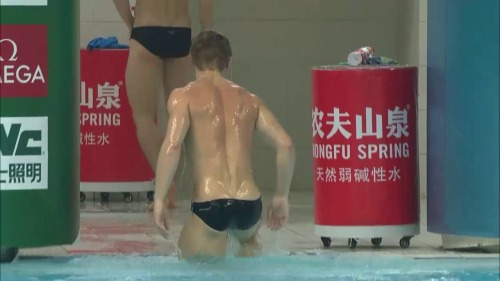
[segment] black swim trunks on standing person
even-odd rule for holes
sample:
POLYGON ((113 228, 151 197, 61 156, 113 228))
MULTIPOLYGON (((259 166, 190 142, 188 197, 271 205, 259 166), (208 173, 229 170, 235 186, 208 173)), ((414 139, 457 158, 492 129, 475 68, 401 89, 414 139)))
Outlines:
POLYGON ((151 26, 132 27, 130 38, 135 40, 139 43, 151 53, 163 59, 172 58, 181 58, 186 56, 189 54, 191 43, 191 28, 185 27, 173 27, 151 26))
POLYGON ((191 208, 192 212, 196 215, 207 225, 211 228, 218 231, 225 231, 229 229, 248 230, 257 224, 261 218, 262 210, 262 202, 260 197, 255 200, 222 199, 220 199, 204 202, 193 202, 191 208))

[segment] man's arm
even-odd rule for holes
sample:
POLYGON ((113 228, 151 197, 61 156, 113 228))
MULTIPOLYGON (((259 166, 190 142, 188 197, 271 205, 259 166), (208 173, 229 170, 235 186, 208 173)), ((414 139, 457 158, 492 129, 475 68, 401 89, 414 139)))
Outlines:
POLYGON ((270 144, 276 148, 277 152, 277 157, 276 161, 277 167, 277 178, 276 195, 288 197, 290 187, 293 175, 295 164, 295 149, 292 141, 290 137, 282 127, 277 119, 267 107, 267 106, 259 100, 259 112, 256 127, 257 131, 263 134, 270 144))
POLYGON ((132 29, 134 21, 130 7, 130 1, 128 0, 113 0, 117 11, 129 30, 129 31, 132 29))
POLYGON ((182 90, 176 89, 171 94, 169 98, 167 107, 169 116, 166 135, 160 150, 156 169, 155 192, 155 201, 161 203, 165 202, 166 197, 179 163, 182 145, 190 125, 190 120, 188 108, 188 102, 182 90))
POLYGON ((214 29, 213 18, 213 0, 199 0, 199 20, 202 31, 213 29, 214 29))

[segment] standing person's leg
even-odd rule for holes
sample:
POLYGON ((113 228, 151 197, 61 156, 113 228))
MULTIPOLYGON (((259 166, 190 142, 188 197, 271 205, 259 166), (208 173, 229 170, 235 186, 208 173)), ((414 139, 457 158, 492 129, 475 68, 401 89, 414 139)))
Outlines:
POLYGON ((237 253, 238 256, 247 257, 251 257, 259 255, 261 252, 261 245, 259 237, 259 232, 261 225, 261 220, 257 224, 250 229, 246 230, 231 230, 229 234, 233 237, 239 241, 240 245, 239 253, 237 253))
MULTIPOLYGON (((164 84, 165 101, 167 101, 170 94, 173 90, 184 86, 194 80, 194 68, 192 65, 190 55, 180 58, 167 59, 164 64, 164 84)), ((184 174, 185 162, 185 146, 183 146, 181 157, 177 171, 174 178, 173 185, 169 190, 168 197, 168 208, 175 208, 176 204, 175 203, 176 186, 182 186, 182 178, 184 174)))
POLYGON ((179 251, 180 249, 179 258, 182 259, 187 259, 199 257, 224 257, 226 254, 228 236, 227 231, 220 232, 210 228, 198 217, 192 213, 187 220, 181 231, 178 243, 179 251))
POLYGON ((135 123, 137 137, 142 150, 154 172, 155 171, 157 160, 163 137, 155 121, 157 110, 156 106, 158 94, 162 91, 163 60, 153 55, 133 38, 130 42, 130 47, 126 73, 126 84, 128 99, 132 110, 134 123, 135 123))
POLYGON ((235 204, 235 208, 234 213, 236 221, 236 228, 230 230, 230 235, 238 240, 239 240, 241 247, 238 255, 243 256, 255 256, 260 254, 261 246, 259 239, 259 232, 262 221, 261 217, 262 215, 262 201, 260 197, 258 199, 238 200, 235 204))

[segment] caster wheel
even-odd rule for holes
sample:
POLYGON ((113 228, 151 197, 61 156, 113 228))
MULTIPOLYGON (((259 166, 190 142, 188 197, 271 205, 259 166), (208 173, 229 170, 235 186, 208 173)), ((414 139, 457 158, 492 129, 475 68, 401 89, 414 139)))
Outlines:
POLYGON ((349 238, 348 241, 348 247, 351 249, 355 249, 357 245, 357 239, 353 238, 349 238))
POLYGON ((381 245, 382 239, 383 238, 372 238, 371 241, 372 245, 377 246, 377 247, 381 245))
POLYGON ((124 195, 124 201, 127 203, 129 203, 133 201, 133 197, 131 193, 126 193, 122 194, 124 195))
POLYGON ((101 196, 101 200, 104 202, 108 202, 109 200, 109 196, 111 195, 107 192, 103 192, 99 195, 101 196))
POLYGON ((11 263, 16 257, 19 251, 19 249, 14 247, 2 247, 4 246, 0 247, 0 262, 3 263, 11 263))
POLYGON ((154 201, 154 193, 155 195, 154 191, 151 191, 147 192, 147 197, 150 202, 154 201))
POLYGON ((86 196, 84 192, 80 192, 80 202, 82 203, 86 200, 86 196))
POLYGON ((410 241, 411 237, 404 237, 400 239, 399 243, 401 248, 408 248, 410 245, 410 241))
POLYGON ((325 248, 326 247, 330 247, 332 241, 331 238, 325 237, 321 237, 321 240, 325 248))

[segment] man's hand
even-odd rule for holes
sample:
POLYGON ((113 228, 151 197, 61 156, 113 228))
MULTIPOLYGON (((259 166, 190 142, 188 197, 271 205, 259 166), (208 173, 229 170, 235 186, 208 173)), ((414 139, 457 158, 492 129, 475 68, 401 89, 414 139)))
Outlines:
POLYGON ((134 17, 132 13, 129 0, 113 0, 116 9, 121 18, 129 30, 129 34, 134 24, 134 17))
POLYGON ((157 228, 160 233, 165 239, 169 239, 170 225, 169 226, 168 211, 164 202, 155 200, 153 204, 154 204, 153 209, 154 207, 154 218, 155 224, 157 228))
POLYGON ((275 195, 270 206, 268 210, 268 226, 271 230, 276 231, 274 230, 279 230, 287 223, 289 214, 289 206, 288 197, 280 195, 275 195))

